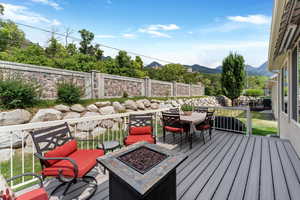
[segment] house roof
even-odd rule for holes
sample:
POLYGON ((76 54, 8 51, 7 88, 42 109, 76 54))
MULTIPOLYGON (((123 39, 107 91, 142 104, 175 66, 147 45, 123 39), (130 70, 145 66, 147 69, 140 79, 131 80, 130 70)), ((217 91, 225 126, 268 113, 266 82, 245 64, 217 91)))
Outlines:
POLYGON ((272 21, 270 41, 269 48, 269 67, 268 65, 269 70, 276 70, 281 68, 283 64, 284 59, 288 49, 290 49, 296 41, 300 34, 300 30, 298 25, 300 24, 300 0, 275 0, 275 5, 274 5, 272 21))

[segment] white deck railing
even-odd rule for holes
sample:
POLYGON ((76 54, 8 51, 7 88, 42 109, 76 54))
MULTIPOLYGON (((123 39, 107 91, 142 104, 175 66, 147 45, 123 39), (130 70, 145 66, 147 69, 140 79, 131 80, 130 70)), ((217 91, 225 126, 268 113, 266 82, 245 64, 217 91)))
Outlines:
MULTIPOLYGON (((0 162, 0 172, 7 178, 24 173, 29 172, 38 173, 40 170, 40 164, 38 159, 34 157, 35 149, 29 134, 32 131, 61 124, 66 122, 69 124, 72 134, 75 138, 88 139, 92 142, 85 143, 79 142, 80 148, 94 148, 103 141, 118 140, 123 145, 123 140, 127 133, 127 125, 129 114, 140 114, 153 113, 155 118, 154 123, 154 133, 157 137, 160 130, 158 130, 160 120, 159 116, 162 111, 167 111, 168 107, 163 109, 131 112, 108 115, 102 115, 87 117, 71 119, 42 122, 30 123, 18 125, 4 126, 0 127, 0 137, 4 134, 6 140, 9 145, 8 149, 10 151, 5 162, 0 162), (14 149, 15 145, 19 147, 14 149), (18 140, 16 144, 16 137, 18 140)), ((220 130, 240 133, 248 135, 251 135, 252 129, 250 108, 246 107, 205 107, 207 108, 215 110, 216 119, 214 124, 214 128, 220 130)), ((21 180, 11 182, 11 187, 16 188, 26 185, 32 182, 36 181, 36 179, 27 179, 23 177, 21 180)))
MULTIPOLYGON (((67 122, 74 137, 82 139, 89 139, 90 141, 85 143, 79 142, 80 148, 88 148, 95 147, 104 141, 113 140, 118 140, 122 144, 127 131, 127 126, 128 116, 131 114, 142 114, 153 113, 155 118, 154 123, 154 134, 157 135, 158 129, 158 114, 169 109, 165 108, 163 109, 131 112, 107 115, 101 115, 88 117, 51 121, 30 123, 17 125, 5 126, 0 127, 0 136, 5 139, 7 144, 10 144, 10 154, 8 160, 0 163, 0 172, 7 178, 9 178, 22 173, 31 172, 36 173, 40 171, 40 164, 38 159, 34 157, 35 149, 29 134, 32 131, 57 125, 67 122), (17 149, 13 149, 18 145, 17 149)), ((23 177, 20 181, 10 181, 12 188, 17 188, 29 184, 37 179, 32 179, 28 180, 23 177)))

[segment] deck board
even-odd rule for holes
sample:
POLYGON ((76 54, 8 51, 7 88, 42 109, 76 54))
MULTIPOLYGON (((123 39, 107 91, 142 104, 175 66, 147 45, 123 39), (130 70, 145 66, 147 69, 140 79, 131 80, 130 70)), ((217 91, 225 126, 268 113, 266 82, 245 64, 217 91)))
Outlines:
MULTIPOLYGON (((186 141, 182 146, 176 146, 173 150, 185 153, 190 156, 177 168, 177 199, 186 200, 192 200, 197 199, 206 200, 241 199, 262 200, 268 200, 279 199, 277 200, 299 199, 300 193, 300 161, 298 156, 289 141, 265 137, 251 136, 247 136, 218 131, 213 133, 211 141, 206 134, 206 144, 204 144, 200 136, 196 137, 191 151, 189 145, 186 141)), ((97 192, 91 200, 109 200, 109 185, 107 180, 99 184, 97 192)), ((67 199, 82 199, 81 197, 76 198, 76 194, 80 191, 75 189, 73 194, 67 199)), ((46 188, 49 192, 52 190, 56 183, 48 183, 46 188)), ((168 137, 166 142, 170 145, 174 144, 173 137, 168 137)), ((175 143, 180 141, 180 137, 176 137, 175 143)), ((51 197, 53 200, 59 198, 51 197)))

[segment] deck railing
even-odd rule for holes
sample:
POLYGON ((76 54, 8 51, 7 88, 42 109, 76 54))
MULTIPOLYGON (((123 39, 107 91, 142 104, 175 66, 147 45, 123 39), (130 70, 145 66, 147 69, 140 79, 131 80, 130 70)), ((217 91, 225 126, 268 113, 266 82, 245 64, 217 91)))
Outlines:
MULTIPOLYGON (((101 115, 72 119, 60 120, 44 122, 29 123, 25 124, 0 127, 0 138, 4 138, 9 147, 5 150, 9 150, 7 155, 0 155, 9 157, 4 161, 0 162, 0 171, 4 176, 5 178, 9 178, 19 174, 30 172, 37 173, 41 171, 39 160, 34 157, 35 149, 29 133, 32 131, 53 126, 67 122, 74 137, 83 140, 88 139, 90 142, 79 142, 79 148, 85 149, 86 148, 94 148, 105 141, 118 140, 123 145, 123 140, 127 133, 127 125, 129 114, 141 114, 152 113, 154 116, 154 134, 158 135, 159 118, 159 114, 163 111, 169 110, 166 108, 164 109, 132 112, 107 115, 101 115)), ((10 182, 12 188, 16 188, 33 183, 37 179, 27 179, 24 177, 19 180, 10 182)))
POLYGON ((228 107, 210 106, 202 107, 201 105, 201 108, 205 108, 211 111, 214 110, 215 112, 214 129, 224 131, 238 133, 246 135, 252 135, 252 119, 251 115, 250 108, 245 106, 237 107, 228 107))
MULTIPOLYGON (((122 145, 124 137, 127 135, 127 125, 129 114, 140 114, 153 113, 155 119, 154 122, 154 133, 156 137, 161 133, 160 124, 160 113, 169 109, 165 108, 163 109, 123 113, 108 115, 99 115, 95 116, 71 119, 32 123, 0 127, 0 138, 4 138, 8 146, 6 155, 0 155, 7 157, 6 161, 0 161, 0 171, 6 179, 14 176, 28 172, 38 173, 41 170, 39 160, 34 156, 35 150, 33 143, 29 134, 32 131, 57 125, 67 122, 69 125, 72 135, 80 140, 88 139, 90 142, 79 142, 79 147, 83 149, 88 148, 96 148, 97 146, 105 141, 118 140, 122 145)), ((247 135, 251 135, 252 130, 250 109, 247 107, 205 107, 211 110, 215 110, 215 117, 214 128, 217 130, 240 133, 247 135)), ((34 178, 30 179, 24 177, 19 180, 10 182, 12 188, 16 188, 24 186, 36 181, 34 178)))

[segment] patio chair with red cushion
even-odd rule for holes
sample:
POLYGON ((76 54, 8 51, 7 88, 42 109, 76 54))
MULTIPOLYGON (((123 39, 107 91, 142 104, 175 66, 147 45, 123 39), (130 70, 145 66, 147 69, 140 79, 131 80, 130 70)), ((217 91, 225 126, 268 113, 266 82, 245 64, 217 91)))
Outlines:
POLYGON ((149 143, 154 144, 156 143, 156 139, 154 135, 153 134, 153 115, 151 114, 146 114, 142 115, 130 115, 129 117, 128 130, 128 136, 124 138, 124 145, 127 146, 138 142, 145 141, 149 143))
POLYGON ((64 124, 59 125, 35 131, 31 133, 32 138, 35 145, 36 151, 35 155, 40 161, 42 169, 42 177, 55 177, 62 183, 56 187, 51 194, 51 196, 62 186, 67 185, 62 195, 66 195, 68 191, 71 186, 79 181, 82 181, 90 185, 92 185, 92 189, 88 198, 92 197, 97 189, 97 181, 94 177, 86 175, 97 165, 96 159, 99 157, 104 155, 104 151, 100 150, 88 149, 90 150, 83 149, 79 149, 77 145, 77 140, 74 139, 70 132, 68 124, 64 122, 64 124))
POLYGON ((5 190, 6 191, 0 191, 0 199, 5 200, 45 200, 49 200, 48 194, 44 188, 42 179, 39 175, 31 173, 23 173, 25 174, 15 176, 7 180, 7 182, 14 181, 12 180, 18 179, 25 176, 32 176, 38 179, 39 181, 39 186, 41 186, 37 189, 30 191, 18 196, 15 196, 12 191, 8 186, 5 190))
POLYGON ((184 134, 184 133, 188 134, 189 130, 188 131, 189 127, 188 124, 183 124, 180 119, 180 115, 178 111, 178 113, 168 112, 163 112, 162 114, 163 132, 163 140, 165 143, 166 132, 170 132, 173 133, 173 139, 175 143, 175 134, 180 134, 181 136, 181 144, 182 146, 182 142, 184 134))
POLYGON ((205 118, 204 122, 203 122, 196 126, 196 128, 197 130, 202 132, 203 136, 203 140, 205 144, 204 132, 209 132, 210 139, 211 139, 212 131, 214 123, 215 118, 214 113, 214 111, 208 111, 205 118))

